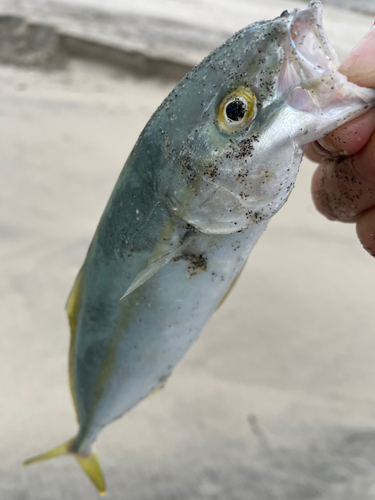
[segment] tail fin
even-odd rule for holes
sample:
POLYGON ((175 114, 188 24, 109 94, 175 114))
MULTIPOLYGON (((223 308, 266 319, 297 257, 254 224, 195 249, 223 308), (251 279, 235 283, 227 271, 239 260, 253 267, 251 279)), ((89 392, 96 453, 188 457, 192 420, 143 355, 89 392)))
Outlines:
POLYGON ((99 459, 97 453, 92 452, 88 455, 81 455, 72 451, 72 445, 74 442, 74 438, 65 443, 43 454, 31 458, 22 463, 25 465, 55 457, 69 454, 73 455, 81 467, 96 487, 101 496, 106 493, 106 487, 104 478, 101 469, 99 459))

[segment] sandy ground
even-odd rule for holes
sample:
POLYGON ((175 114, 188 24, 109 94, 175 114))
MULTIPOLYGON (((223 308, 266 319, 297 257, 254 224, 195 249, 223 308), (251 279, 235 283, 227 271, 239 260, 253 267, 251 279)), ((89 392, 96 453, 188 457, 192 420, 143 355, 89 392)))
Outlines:
MULTIPOLYGON (((106 429, 99 438, 98 449, 109 487, 108 499, 147 500, 311 500, 375 500, 375 362, 374 309, 375 265, 356 240, 354 226, 329 222, 314 211, 308 190, 313 166, 305 160, 290 200, 272 222, 251 256, 240 281, 223 307, 216 313, 161 393, 142 402, 136 409, 106 429)), ((173 84, 154 80, 139 80, 107 67, 72 61, 66 71, 45 73, 0 67, 0 118, 2 190, 0 196, 0 235, 1 297, 0 392, 2 396, 0 419, 0 499, 31 500, 95 499, 97 495, 72 458, 66 457, 24 468, 21 460, 65 441, 77 431, 67 378, 68 325, 64 309, 65 301, 116 178, 141 129, 173 84)))

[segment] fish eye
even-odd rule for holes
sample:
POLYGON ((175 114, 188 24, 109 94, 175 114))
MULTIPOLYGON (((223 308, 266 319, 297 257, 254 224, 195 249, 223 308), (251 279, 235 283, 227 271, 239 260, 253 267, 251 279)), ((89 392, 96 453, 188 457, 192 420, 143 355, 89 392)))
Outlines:
POLYGON ((241 97, 235 97, 234 99, 227 103, 224 112, 228 122, 236 122, 241 121, 244 117, 246 113, 248 107, 246 101, 241 97))
POLYGON ((245 87, 239 87, 234 91, 227 95, 221 102, 219 106, 217 120, 217 125, 223 132, 230 133, 234 133, 244 128, 252 122, 256 114, 256 98, 249 88, 245 87))

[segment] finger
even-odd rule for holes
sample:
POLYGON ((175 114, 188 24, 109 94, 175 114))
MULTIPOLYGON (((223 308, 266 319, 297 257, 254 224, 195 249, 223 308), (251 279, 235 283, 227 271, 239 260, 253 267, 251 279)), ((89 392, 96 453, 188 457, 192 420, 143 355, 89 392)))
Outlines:
POLYGON ((375 192, 374 185, 358 173, 354 165, 355 160, 355 155, 351 157, 344 157, 336 159, 326 159, 318 168, 313 176, 312 185, 312 192, 314 203, 318 211, 331 220, 337 220, 343 222, 355 222, 360 213, 375 206, 375 192))
POLYGON ((375 186, 375 133, 370 139, 364 148, 359 151, 356 155, 353 155, 353 165, 359 175, 363 177, 366 181, 373 186, 375 186))
POLYGON ((361 86, 372 87, 375 85, 375 27, 373 26, 365 36, 351 52, 338 68, 340 72, 347 76, 348 80, 361 86))
POLYGON ((312 161, 318 163, 322 162, 325 158, 331 158, 333 157, 332 153, 331 153, 322 147, 318 142, 319 141, 314 141, 314 142, 307 144, 307 145, 304 152, 305 156, 311 160, 312 161))
POLYGON ((366 251, 368 251, 371 255, 375 257, 375 207, 366 211, 361 214, 358 219, 356 228, 358 237, 366 251))
MULTIPOLYGON (((306 152, 313 161, 320 161, 318 157, 324 158, 331 152, 333 156, 339 152, 343 152, 349 155, 356 153, 365 145, 375 128, 375 110, 372 111, 339 128, 319 141, 320 149, 315 145, 313 153, 310 147, 306 152)), ((361 86, 375 87, 375 27, 373 27, 353 50, 340 66, 339 71, 347 76, 348 80, 361 86)))
POLYGON ((344 154, 349 155, 355 154, 365 146, 375 130, 375 108, 364 115, 355 119, 347 124, 343 125, 334 131, 328 134, 324 138, 307 145, 305 150, 305 154, 311 161, 320 162, 326 158, 332 158, 340 156, 344 154))
POLYGON ((317 142, 322 147, 323 157, 330 153, 334 156, 336 156, 343 153, 348 155, 352 155, 356 153, 365 146, 375 130, 375 110, 373 109, 364 115, 355 119, 331 132, 317 142))

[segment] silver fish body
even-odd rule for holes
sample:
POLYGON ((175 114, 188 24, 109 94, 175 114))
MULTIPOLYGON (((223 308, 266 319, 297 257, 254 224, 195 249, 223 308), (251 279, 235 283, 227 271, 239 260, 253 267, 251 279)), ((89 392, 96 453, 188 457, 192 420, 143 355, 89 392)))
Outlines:
POLYGON ((123 169, 102 217, 68 302, 68 311, 72 333, 70 356, 71 385, 80 430, 76 437, 65 444, 28 462, 68 453, 74 455, 101 492, 106 489, 93 448, 96 437, 102 428, 129 410, 164 383, 221 302, 244 266, 249 254, 271 218, 285 203, 294 184, 305 145, 364 112, 375 103, 374 91, 357 87, 337 72, 338 61, 321 28, 321 3, 313 0, 307 9, 284 13, 273 21, 259 22, 244 28, 206 58, 179 83, 156 111, 143 131, 123 169))

